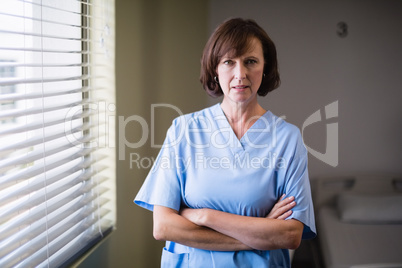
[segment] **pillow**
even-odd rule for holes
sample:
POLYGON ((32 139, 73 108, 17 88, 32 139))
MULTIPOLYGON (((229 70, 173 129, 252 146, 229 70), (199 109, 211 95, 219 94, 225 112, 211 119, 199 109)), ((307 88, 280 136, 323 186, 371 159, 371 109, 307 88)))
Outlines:
POLYGON ((374 195, 352 194, 340 194, 337 199, 337 208, 341 221, 352 223, 383 224, 402 223, 402 195, 397 195, 393 194, 387 195, 374 195))

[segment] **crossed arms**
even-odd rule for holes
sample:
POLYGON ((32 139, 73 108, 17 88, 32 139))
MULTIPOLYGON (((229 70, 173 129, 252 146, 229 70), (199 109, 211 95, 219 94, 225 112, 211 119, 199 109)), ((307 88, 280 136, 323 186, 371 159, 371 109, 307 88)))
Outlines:
POLYGON ((250 250, 254 249, 261 250, 270 250, 284 248, 291 249, 295 249, 300 245, 303 229, 303 223, 294 219, 284 220, 293 213, 291 210, 296 204, 293 197, 282 199, 283 195, 265 218, 244 216, 224 212, 211 209, 184 209, 179 212, 173 209, 161 206, 154 206, 153 219, 154 223, 153 232, 155 239, 159 240, 176 242, 188 246, 201 249, 217 251, 227 251, 250 250))

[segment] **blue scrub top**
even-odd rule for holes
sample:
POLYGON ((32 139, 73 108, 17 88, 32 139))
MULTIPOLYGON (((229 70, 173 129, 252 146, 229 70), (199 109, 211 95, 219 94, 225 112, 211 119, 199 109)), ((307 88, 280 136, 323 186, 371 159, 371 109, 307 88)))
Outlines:
MULTIPOLYGON (((316 231, 307 166, 307 151, 303 143, 299 129, 268 111, 253 124, 239 141, 225 116, 219 103, 212 107, 176 118, 169 129, 163 146, 152 168, 134 201, 138 205, 152 211, 154 205, 169 207, 178 211, 184 206, 192 208, 208 208, 245 216, 264 217, 268 214, 281 195, 294 196, 297 204, 292 210, 292 215, 287 219, 296 219, 304 223, 303 239, 315 237, 316 231)), ((290 267, 289 253, 287 249, 266 251, 257 250, 224 252, 202 250, 167 241, 162 256, 162 267, 290 267)))

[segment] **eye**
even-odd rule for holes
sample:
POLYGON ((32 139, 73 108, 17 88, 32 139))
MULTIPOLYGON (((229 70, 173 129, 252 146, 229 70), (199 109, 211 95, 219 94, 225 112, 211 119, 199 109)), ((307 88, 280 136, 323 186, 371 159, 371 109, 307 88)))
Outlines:
POLYGON ((244 62, 247 64, 248 64, 248 65, 257 63, 257 61, 253 59, 248 59, 244 62))
POLYGON ((225 65, 229 65, 233 64, 233 61, 231 60, 224 60, 223 63, 225 65))

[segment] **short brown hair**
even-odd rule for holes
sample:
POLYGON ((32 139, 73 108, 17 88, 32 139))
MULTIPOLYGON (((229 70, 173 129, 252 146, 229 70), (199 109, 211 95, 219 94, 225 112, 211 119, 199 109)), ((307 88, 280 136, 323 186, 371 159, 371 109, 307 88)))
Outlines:
POLYGON ((280 82, 280 78, 278 70, 277 55, 275 45, 268 35, 254 20, 248 19, 235 18, 227 20, 217 27, 209 39, 205 46, 201 60, 201 69, 200 80, 204 88, 210 96, 217 97, 223 95, 222 90, 219 85, 214 79, 217 74, 216 69, 222 57, 228 53, 235 57, 241 56, 248 51, 253 38, 257 38, 261 42, 263 50, 265 64, 264 65, 264 77, 260 87, 257 92, 259 96, 264 96, 279 86, 280 82))

